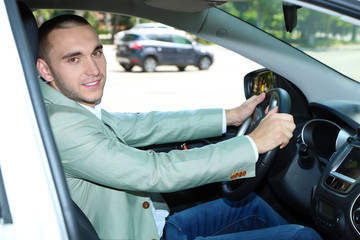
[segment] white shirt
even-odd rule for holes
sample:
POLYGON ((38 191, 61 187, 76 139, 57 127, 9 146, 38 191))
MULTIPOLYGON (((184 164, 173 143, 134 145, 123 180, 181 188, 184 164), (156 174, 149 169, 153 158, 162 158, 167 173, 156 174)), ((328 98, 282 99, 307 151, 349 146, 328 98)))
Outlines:
MULTIPOLYGON (((166 222, 166 218, 169 214, 169 212, 165 210, 161 209, 155 209, 155 208, 152 201, 150 199, 150 205, 155 221, 157 227, 158 233, 160 237, 162 236, 164 227, 166 222)), ((81 105, 95 115, 101 120, 102 120, 101 109, 101 102, 97 104, 96 103, 95 108, 94 108, 81 104, 79 105, 81 105)), ((255 156, 255 163, 258 159, 258 151, 255 142, 248 136, 244 136, 248 138, 254 150, 256 158, 255 156)), ((226 116, 224 108, 223 110, 223 114, 222 133, 226 133, 227 126, 226 125, 226 116)))

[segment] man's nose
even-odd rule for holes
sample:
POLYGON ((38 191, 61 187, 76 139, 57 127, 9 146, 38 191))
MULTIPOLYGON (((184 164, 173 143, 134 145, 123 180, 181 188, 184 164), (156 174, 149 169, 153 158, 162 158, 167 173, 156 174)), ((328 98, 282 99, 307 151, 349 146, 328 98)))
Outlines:
POLYGON ((100 67, 99 69, 98 64, 95 60, 91 59, 88 62, 86 72, 87 75, 98 76, 100 72, 100 67))

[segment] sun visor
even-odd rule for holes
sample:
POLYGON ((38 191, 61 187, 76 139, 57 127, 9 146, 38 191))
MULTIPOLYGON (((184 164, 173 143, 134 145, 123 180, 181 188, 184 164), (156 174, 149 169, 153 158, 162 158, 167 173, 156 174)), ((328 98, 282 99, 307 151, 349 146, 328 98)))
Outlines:
MULTIPOLYGON (((223 4, 227 2, 237 2, 244 1, 244 0, 225 0, 221 1, 207 0, 145 0, 144 2, 149 5, 153 7, 169 10, 181 12, 195 12, 203 10, 217 6, 223 4)), ((249 1, 250 0, 246 0, 245 1, 249 1)))

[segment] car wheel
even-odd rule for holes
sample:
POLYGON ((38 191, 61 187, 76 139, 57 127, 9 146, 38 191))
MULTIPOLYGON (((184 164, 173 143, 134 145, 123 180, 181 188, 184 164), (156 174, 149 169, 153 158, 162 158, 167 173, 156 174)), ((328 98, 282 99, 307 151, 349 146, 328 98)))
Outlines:
POLYGON ((129 64, 120 64, 125 70, 126 72, 130 72, 134 66, 135 65, 129 64))
POLYGON ((210 68, 208 67, 210 67, 212 63, 210 58, 208 56, 205 56, 201 57, 201 58, 198 65, 199 70, 206 70, 210 68))
POLYGON ((186 66, 177 66, 178 70, 181 71, 185 71, 186 66))
POLYGON ((157 62, 155 58, 153 57, 146 57, 143 63, 143 64, 142 68, 144 72, 153 72, 155 71, 157 66, 157 62))

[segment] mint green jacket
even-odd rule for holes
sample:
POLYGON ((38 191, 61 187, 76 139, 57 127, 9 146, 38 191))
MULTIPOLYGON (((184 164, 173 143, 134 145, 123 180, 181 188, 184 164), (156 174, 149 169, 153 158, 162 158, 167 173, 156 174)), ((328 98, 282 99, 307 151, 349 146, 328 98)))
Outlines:
MULTIPOLYGON (((191 188, 213 182, 227 181, 242 175, 236 173, 246 171, 246 177, 251 177, 255 175, 255 154, 250 142, 246 137, 236 137, 216 144, 189 150, 174 150, 168 153, 157 153, 153 151, 138 150, 136 147, 165 143, 180 142, 197 139, 218 136, 222 135, 222 109, 208 109, 193 111, 167 112, 155 112, 140 114, 132 113, 126 114, 122 113, 112 114, 102 110, 102 121, 89 111, 74 101, 67 98, 59 92, 42 82, 41 88, 52 129, 59 152, 68 186, 72 198, 88 217, 101 239, 122 240, 122 239, 145 240, 159 239, 153 215, 149 204, 149 193, 171 192, 191 188), (113 131, 106 127, 104 122, 111 127, 113 131)), ((166 204, 157 199, 152 199, 156 208, 166 208, 166 204)))

